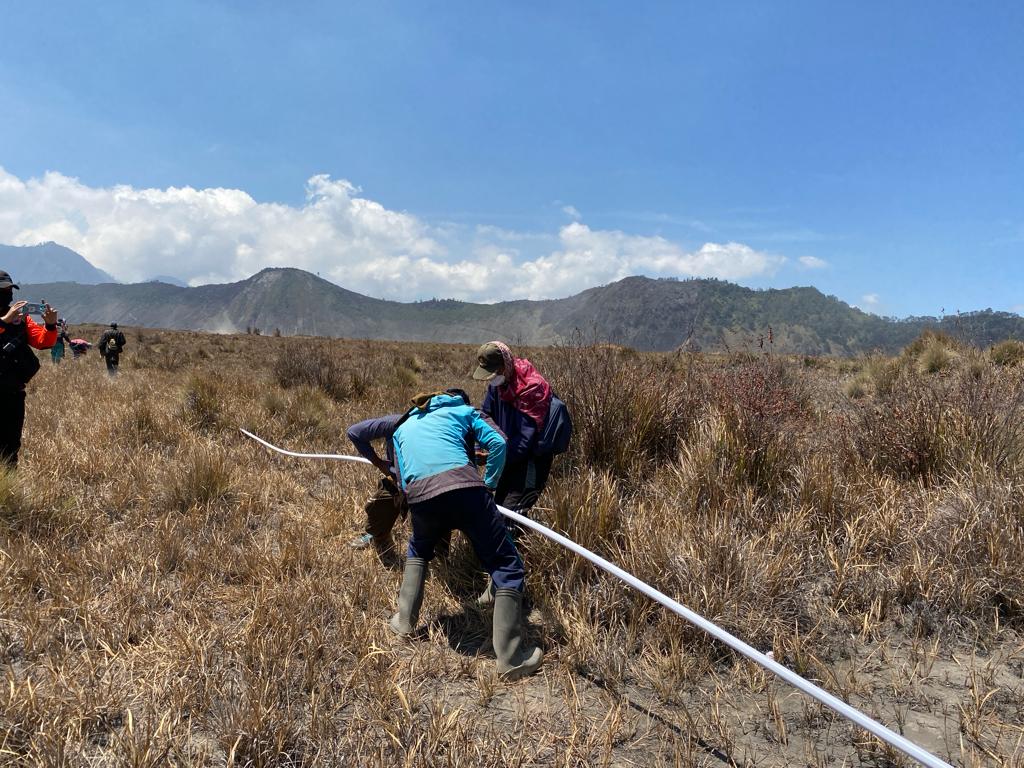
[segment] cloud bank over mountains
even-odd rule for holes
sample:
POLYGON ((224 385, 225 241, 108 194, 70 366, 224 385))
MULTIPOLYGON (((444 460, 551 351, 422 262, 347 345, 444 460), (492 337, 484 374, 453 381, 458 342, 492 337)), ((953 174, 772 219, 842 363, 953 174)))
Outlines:
POLYGON ((437 296, 482 301, 561 297, 633 274, 680 277, 715 277, 734 280, 771 276, 786 260, 739 243, 707 243, 693 251, 664 238, 589 228, 578 216, 558 230, 542 253, 521 251, 515 238, 481 226, 472 234, 438 226, 364 198, 352 183, 318 174, 307 181, 305 202, 299 206, 258 202, 243 190, 218 188, 139 189, 129 186, 91 187, 56 171, 24 181, 0 167, 0 242, 25 246, 51 240, 71 248, 122 281, 134 282, 169 272, 193 284, 240 280, 268 266, 291 266, 311 271, 359 293, 404 300, 437 296))

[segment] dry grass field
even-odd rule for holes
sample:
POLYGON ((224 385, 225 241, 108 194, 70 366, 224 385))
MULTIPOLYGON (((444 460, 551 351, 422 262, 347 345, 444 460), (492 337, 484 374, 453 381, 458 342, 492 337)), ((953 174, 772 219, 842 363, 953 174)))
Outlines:
MULTIPOLYGON (((276 457, 238 434, 240 425, 293 450, 350 453, 343 430, 355 420, 400 409, 414 392, 463 385, 479 403, 482 388, 466 378, 474 357, 468 347, 130 330, 120 378, 108 380, 98 356, 45 369, 31 385, 22 468, 0 480, 0 764, 90 766, 476 766, 905 765, 900 756, 545 538, 530 535, 523 546, 532 598, 531 633, 547 652, 542 674, 509 686, 498 682, 489 648, 490 615, 472 603, 484 582, 467 544, 457 536, 448 562, 433 564, 417 639, 397 642, 385 628, 401 575, 346 544, 362 528, 362 501, 376 481, 369 467, 276 457)), ((572 408, 577 427, 574 449, 560 459, 537 516, 948 760, 964 766, 1024 765, 1024 367, 1014 343, 982 352, 928 335, 897 357, 842 361, 762 356, 641 355, 618 347, 572 345, 526 352, 572 408)))

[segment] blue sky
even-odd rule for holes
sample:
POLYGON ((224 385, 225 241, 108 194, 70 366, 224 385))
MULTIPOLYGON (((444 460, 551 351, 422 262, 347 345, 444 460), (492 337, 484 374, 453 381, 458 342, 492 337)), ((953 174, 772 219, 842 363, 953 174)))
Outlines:
POLYGON ((754 287, 812 285, 872 311, 901 316, 983 308, 1024 310, 1024 5, 1010 2, 550 3, 11 3, 0 4, 0 239, 25 244, 42 238, 63 241, 124 280, 171 273, 195 282, 236 278, 261 265, 291 262, 362 292, 406 298, 446 295, 485 300, 566 294, 628 272, 722 276, 754 287))

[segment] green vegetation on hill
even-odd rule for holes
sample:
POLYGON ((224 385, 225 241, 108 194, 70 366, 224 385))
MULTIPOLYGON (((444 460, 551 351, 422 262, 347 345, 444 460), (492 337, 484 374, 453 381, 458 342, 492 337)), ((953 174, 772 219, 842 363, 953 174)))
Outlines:
POLYGON ((237 283, 186 288, 158 283, 86 286, 69 283, 29 286, 25 293, 52 301, 73 322, 119 322, 141 326, 228 332, 257 328, 289 335, 478 343, 497 337, 524 344, 551 344, 582 333, 584 337, 651 351, 673 350, 683 345, 706 350, 759 350, 762 344, 780 353, 853 355, 874 351, 895 353, 928 328, 940 330, 975 346, 989 346, 1005 339, 1024 339, 1024 318, 1014 314, 987 310, 943 318, 919 317, 898 320, 865 313, 811 287, 753 290, 720 280, 674 280, 631 277, 563 299, 479 304, 450 300, 404 303, 365 297, 298 269, 268 269, 237 283))

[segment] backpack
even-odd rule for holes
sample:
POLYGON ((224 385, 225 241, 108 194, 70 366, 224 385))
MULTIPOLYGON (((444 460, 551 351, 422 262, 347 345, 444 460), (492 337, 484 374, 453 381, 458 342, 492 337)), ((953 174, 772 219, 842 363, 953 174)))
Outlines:
POLYGON ((22 330, 12 333, 13 338, 9 338, 7 333, 0 335, 0 381, 7 385, 25 386, 41 368, 39 360, 28 344, 26 331, 22 330))
POLYGON ((547 417, 533 453, 538 456, 557 455, 566 452, 569 446, 573 430, 573 425, 570 413, 565 403, 556 396, 552 396, 547 417))

